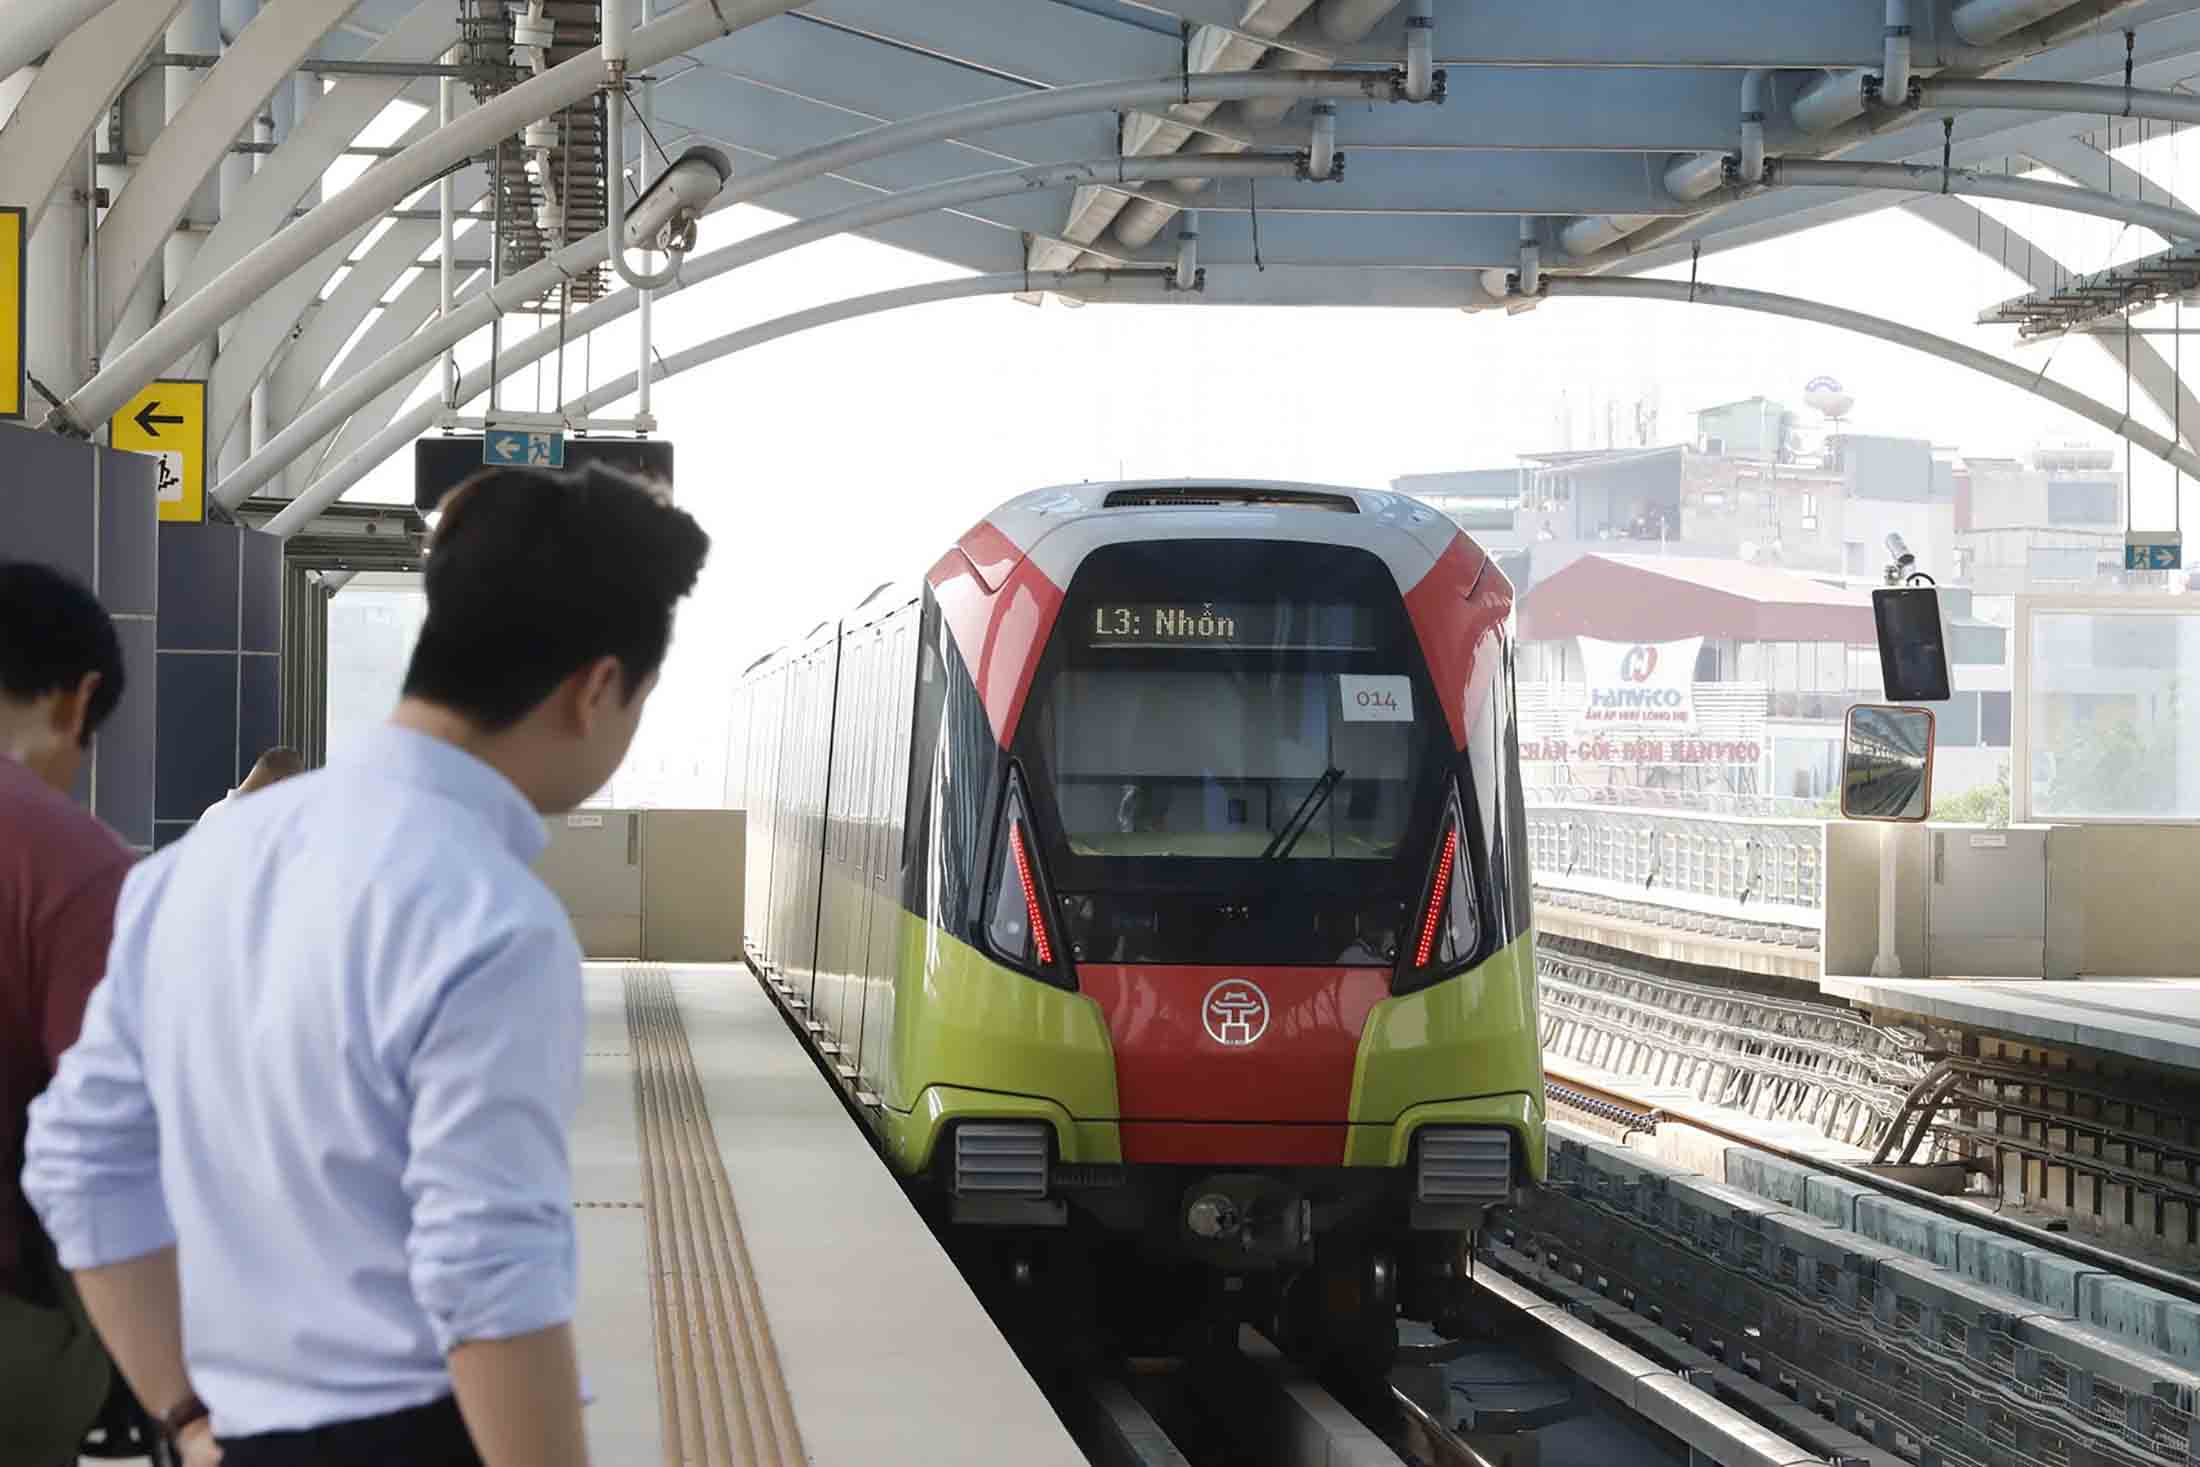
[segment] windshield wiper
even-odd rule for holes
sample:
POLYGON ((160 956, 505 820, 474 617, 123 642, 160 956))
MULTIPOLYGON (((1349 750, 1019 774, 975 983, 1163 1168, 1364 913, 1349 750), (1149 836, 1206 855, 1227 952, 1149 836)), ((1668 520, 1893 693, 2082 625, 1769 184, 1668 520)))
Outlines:
POLYGON ((1287 857, 1313 821, 1344 774, 1341 768, 1332 767, 1327 769, 1263 852, 1261 860, 1279 860, 1287 857))

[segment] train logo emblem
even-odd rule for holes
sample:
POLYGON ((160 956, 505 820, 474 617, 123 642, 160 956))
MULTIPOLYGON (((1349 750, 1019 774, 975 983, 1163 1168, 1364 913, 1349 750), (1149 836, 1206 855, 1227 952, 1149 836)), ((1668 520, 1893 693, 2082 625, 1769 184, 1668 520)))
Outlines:
POLYGON ((1219 983, 1209 990, 1202 1003, 1202 1018, 1207 1032, 1217 1043, 1227 1047, 1248 1047, 1261 1038, 1268 1026, 1270 1015, 1269 1003, 1261 989, 1247 980, 1231 979, 1219 983))
POLYGON ((1656 669, 1658 658, 1658 649, 1654 646, 1639 643, 1625 654, 1620 667, 1620 676, 1623 682, 1639 684, 1649 681, 1656 669))

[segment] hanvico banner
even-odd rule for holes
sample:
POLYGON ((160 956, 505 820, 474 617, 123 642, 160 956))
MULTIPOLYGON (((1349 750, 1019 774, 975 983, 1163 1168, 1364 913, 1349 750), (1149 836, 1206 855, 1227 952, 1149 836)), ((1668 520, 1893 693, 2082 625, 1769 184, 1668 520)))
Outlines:
POLYGON ((1653 730, 1663 733, 1692 731, 1695 727, 1694 676, 1702 637, 1657 643, 1626 643, 1579 637, 1577 641, 1584 670, 1585 698, 1576 724, 1582 731, 1653 730))

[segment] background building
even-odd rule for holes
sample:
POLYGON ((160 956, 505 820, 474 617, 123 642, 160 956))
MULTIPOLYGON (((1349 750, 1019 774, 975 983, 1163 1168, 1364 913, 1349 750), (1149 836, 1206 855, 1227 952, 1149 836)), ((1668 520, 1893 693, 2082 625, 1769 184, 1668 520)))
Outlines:
MULTIPOLYGON (((1955 793, 2006 778, 2010 743, 2011 639, 2015 595, 2090 589, 2119 577, 2126 487, 2111 450, 2075 445, 2042 446, 2026 460, 1964 459, 1925 440, 1850 432, 1838 419, 1812 421, 1762 395, 1700 410, 1691 441, 1528 454, 1514 467, 1399 477, 1393 486, 1442 508, 1490 549, 1521 595, 1523 737, 1540 740, 1546 786, 1656 789, 1772 801, 1821 800, 1835 787, 1842 720, 1849 705, 1883 695, 1866 589, 1881 583, 1892 534, 1941 582, 1954 696, 1936 707, 1942 790, 1955 793), (1667 742, 1627 741, 1627 759, 1584 760, 1578 717, 1598 643, 1627 643, 1667 657, 1696 637, 1690 703, 1717 759, 1672 759, 1667 742)), ((1846 414, 1850 397, 1822 380, 1808 394, 1821 411, 1846 414)))

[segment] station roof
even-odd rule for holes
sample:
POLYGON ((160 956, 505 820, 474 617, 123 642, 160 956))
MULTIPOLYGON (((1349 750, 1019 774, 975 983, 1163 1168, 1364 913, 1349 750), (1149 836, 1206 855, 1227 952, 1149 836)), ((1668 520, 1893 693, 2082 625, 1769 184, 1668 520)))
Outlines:
MULTIPOLYGON (((1722 250, 1897 206, 2050 288, 2072 268, 1946 189, 1939 166, 2061 178, 2101 199, 2136 199, 2145 183, 2109 154, 2115 121, 2087 99, 1944 106, 1875 97, 1887 46, 1884 0, 1545 0, 1537 5, 1439 0, 810 0, 785 9, 775 0, 661 0, 652 17, 662 36, 758 19, 640 66, 655 113, 651 128, 624 127, 625 158, 708 143, 729 155, 736 183, 871 130, 938 117, 920 144, 853 153, 755 197, 763 209, 911 250, 954 275, 1109 270, 1051 287, 1078 299, 1176 305, 1487 307, 1521 269, 1524 226, 1547 278, 1646 271, 1722 250), (1318 106, 1304 95, 1189 102, 1161 89, 1190 75, 1270 81, 1351 72, 1352 99, 1334 104, 1338 176, 1318 181, 1291 172, 1314 147, 1318 106), (1854 184, 1740 180, 1744 85, 1760 89, 1766 154, 1782 167, 1829 159, 1931 168, 1854 184), (1140 81, 1138 100, 983 126, 947 117, 956 108, 1039 100, 1062 88, 1140 81), (1080 174, 894 213, 916 191, 1041 166, 1080 174), (1442 100, 1401 101, 1414 36, 1430 36, 1442 100), (1196 213, 1196 289, 1161 288, 1196 213), (1129 159, 1176 168, 1166 180, 1125 178, 1129 159)), ((100 340, 87 344, 109 374, 141 285, 161 281, 166 312, 265 246, 300 199, 257 198, 250 222, 211 231, 179 283, 158 270, 180 212, 201 230, 221 161, 268 97, 305 77, 311 105, 275 106, 278 138, 246 190, 308 189, 346 145, 370 154, 432 145, 439 60, 455 42, 497 50, 508 11, 454 0, 236 0, 249 22, 224 52, 213 27, 187 52, 148 6, 24 0, 25 12, 100 13, 56 49, 0 135, 0 200, 40 211, 82 168, 78 140, 119 100, 127 105, 128 178, 99 226, 100 340), (362 140, 393 95, 426 110, 403 137, 362 140), (167 69, 195 70, 205 85, 163 128, 162 80, 167 69)), ((407 372, 311 448, 292 490, 364 453, 436 367, 405 350, 434 306, 432 202, 412 191, 373 236, 361 231, 257 296, 250 321, 230 320, 210 396, 217 439, 242 420, 257 377, 273 380, 285 422, 327 385, 403 355, 407 372)), ((1911 0, 1909 67, 1924 86, 1979 79, 2175 90, 2200 72, 2200 0, 1911 0)), ((479 260, 489 177, 475 149, 453 175, 463 206, 461 309, 487 291, 479 260)), ((596 0, 556 0, 556 23, 593 36, 596 0)), ((428 153, 382 176, 426 183, 428 153)), ((705 221, 703 252, 723 251, 728 234, 705 221)), ((601 68, 577 50, 563 67, 601 68)))
POLYGON ((1524 640, 1549 641, 1583 636, 1610 641, 1671 641, 1698 635, 1717 641, 1754 642, 1805 641, 1869 644, 1877 640, 1869 593, 1831 586, 1787 569, 1709 558, 1591 554, 1584 556, 1534 586, 1519 602, 1520 635, 1524 640))

